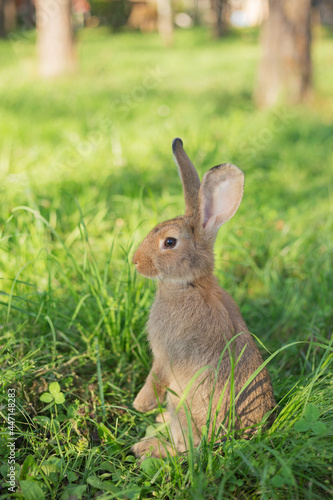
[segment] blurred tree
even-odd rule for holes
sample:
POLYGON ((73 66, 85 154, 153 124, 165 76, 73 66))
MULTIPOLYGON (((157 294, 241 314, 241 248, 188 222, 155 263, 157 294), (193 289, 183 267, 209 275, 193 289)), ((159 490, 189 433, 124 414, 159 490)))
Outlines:
POLYGON ((263 54, 259 70, 257 87, 255 93, 256 102, 260 106, 273 106, 281 100, 293 104, 303 101, 309 93, 311 86, 312 65, 311 60, 311 0, 269 0, 269 16, 264 26, 262 38, 263 54))
POLYGON ((33 28, 35 25, 35 4, 34 0, 15 0, 15 1, 17 8, 18 20, 21 25, 22 27, 22 25, 26 28, 33 28))
POLYGON ((111 27, 114 32, 118 30, 127 23, 129 16, 131 12, 131 4, 130 0, 90 0, 91 8, 91 14, 97 17, 102 24, 107 25, 111 27))
POLYGON ((173 14, 170 0, 157 0, 158 24, 158 31, 164 41, 168 45, 172 44, 173 37, 173 14))
POLYGON ((15 0, 0 0, 0 38, 5 38, 9 32, 15 28, 16 24, 17 9, 16 8, 15 0))
POLYGON ((64 73, 72 71, 74 67, 74 42, 71 21, 71 0, 65 0, 58 1, 52 0, 36 0, 36 13, 37 35, 39 58, 39 71, 42 77, 54 77, 64 73))
POLYGON ((226 35, 228 26, 227 17, 228 16, 229 0, 211 0, 211 6, 214 16, 214 20, 215 20, 214 24, 215 36, 220 37, 226 35))
POLYGON ((0 38, 4 38, 6 37, 5 20, 5 1, 7 0, 0 0, 0 38))
POLYGON ((314 5, 316 6, 319 12, 320 22, 324 25, 333 26, 333 0, 313 0, 314 5))
POLYGON ((127 25, 131 28, 138 29, 142 32, 152 32, 157 30, 157 24, 158 18, 157 11, 157 7, 154 3, 141 1, 142 0, 131 0, 131 7, 130 14, 127 25))
POLYGON ((192 7, 191 12, 194 25, 199 26, 201 23, 201 19, 199 5, 199 0, 193 0, 192 3, 192 7))

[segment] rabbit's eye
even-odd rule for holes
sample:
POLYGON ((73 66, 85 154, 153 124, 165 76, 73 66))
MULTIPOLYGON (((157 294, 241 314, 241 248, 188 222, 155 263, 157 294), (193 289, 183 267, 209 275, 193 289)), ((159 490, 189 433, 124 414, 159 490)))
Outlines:
POLYGON ((164 244, 165 248, 171 248, 175 247, 176 243, 177 243, 177 239, 172 237, 169 237, 165 239, 164 244))

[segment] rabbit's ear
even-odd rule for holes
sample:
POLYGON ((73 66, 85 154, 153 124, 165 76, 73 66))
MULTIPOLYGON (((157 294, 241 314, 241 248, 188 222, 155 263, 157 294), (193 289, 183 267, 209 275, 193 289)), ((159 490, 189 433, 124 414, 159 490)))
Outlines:
POLYGON ((178 167, 180 176, 182 181, 185 201, 185 216, 193 215, 197 208, 198 198, 198 194, 200 187, 200 180, 196 170, 183 148, 183 143, 180 138, 176 138, 173 140, 172 147, 175 160, 178 167))
POLYGON ((244 174, 239 168, 231 164, 222 164, 211 169, 204 175, 199 195, 199 209, 198 213, 200 225, 204 232, 205 238, 215 238, 219 228, 235 214, 240 204, 243 195, 244 183, 244 174))

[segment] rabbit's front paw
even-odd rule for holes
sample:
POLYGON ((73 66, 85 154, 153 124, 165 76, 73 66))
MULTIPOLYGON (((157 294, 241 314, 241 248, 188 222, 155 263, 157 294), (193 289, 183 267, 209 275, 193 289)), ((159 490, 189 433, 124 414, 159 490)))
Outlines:
POLYGON ((158 423, 162 423, 171 422, 172 418, 171 414, 167 411, 166 411, 159 413, 156 417, 155 421, 158 423))
POLYGON ((152 410, 158 406, 158 403, 156 399, 155 392, 151 391, 144 386, 140 391, 135 399, 133 403, 133 406, 136 410, 144 413, 152 410))
POLYGON ((149 456, 157 458, 167 458, 168 454, 172 455, 172 456, 176 454, 176 450, 168 443, 160 440, 156 438, 147 438, 149 439, 144 439, 132 446, 131 450, 137 458, 139 458, 141 462, 149 456))

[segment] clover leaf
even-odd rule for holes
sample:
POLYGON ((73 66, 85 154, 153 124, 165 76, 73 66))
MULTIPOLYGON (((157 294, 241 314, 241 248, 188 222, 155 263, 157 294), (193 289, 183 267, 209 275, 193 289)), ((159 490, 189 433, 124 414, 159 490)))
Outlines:
POLYGON ((58 382, 53 382, 48 386, 49 392, 45 392, 40 396, 40 400, 46 403, 51 403, 53 402, 57 404, 63 404, 65 401, 65 397, 61 390, 60 386, 58 382))
POLYGON ((294 424, 294 427, 297 432, 306 432, 309 430, 316 434, 322 434, 326 432, 327 426, 322 422, 318 421, 320 414, 319 409, 313 404, 309 404, 306 408, 304 414, 304 418, 301 419, 294 424))

